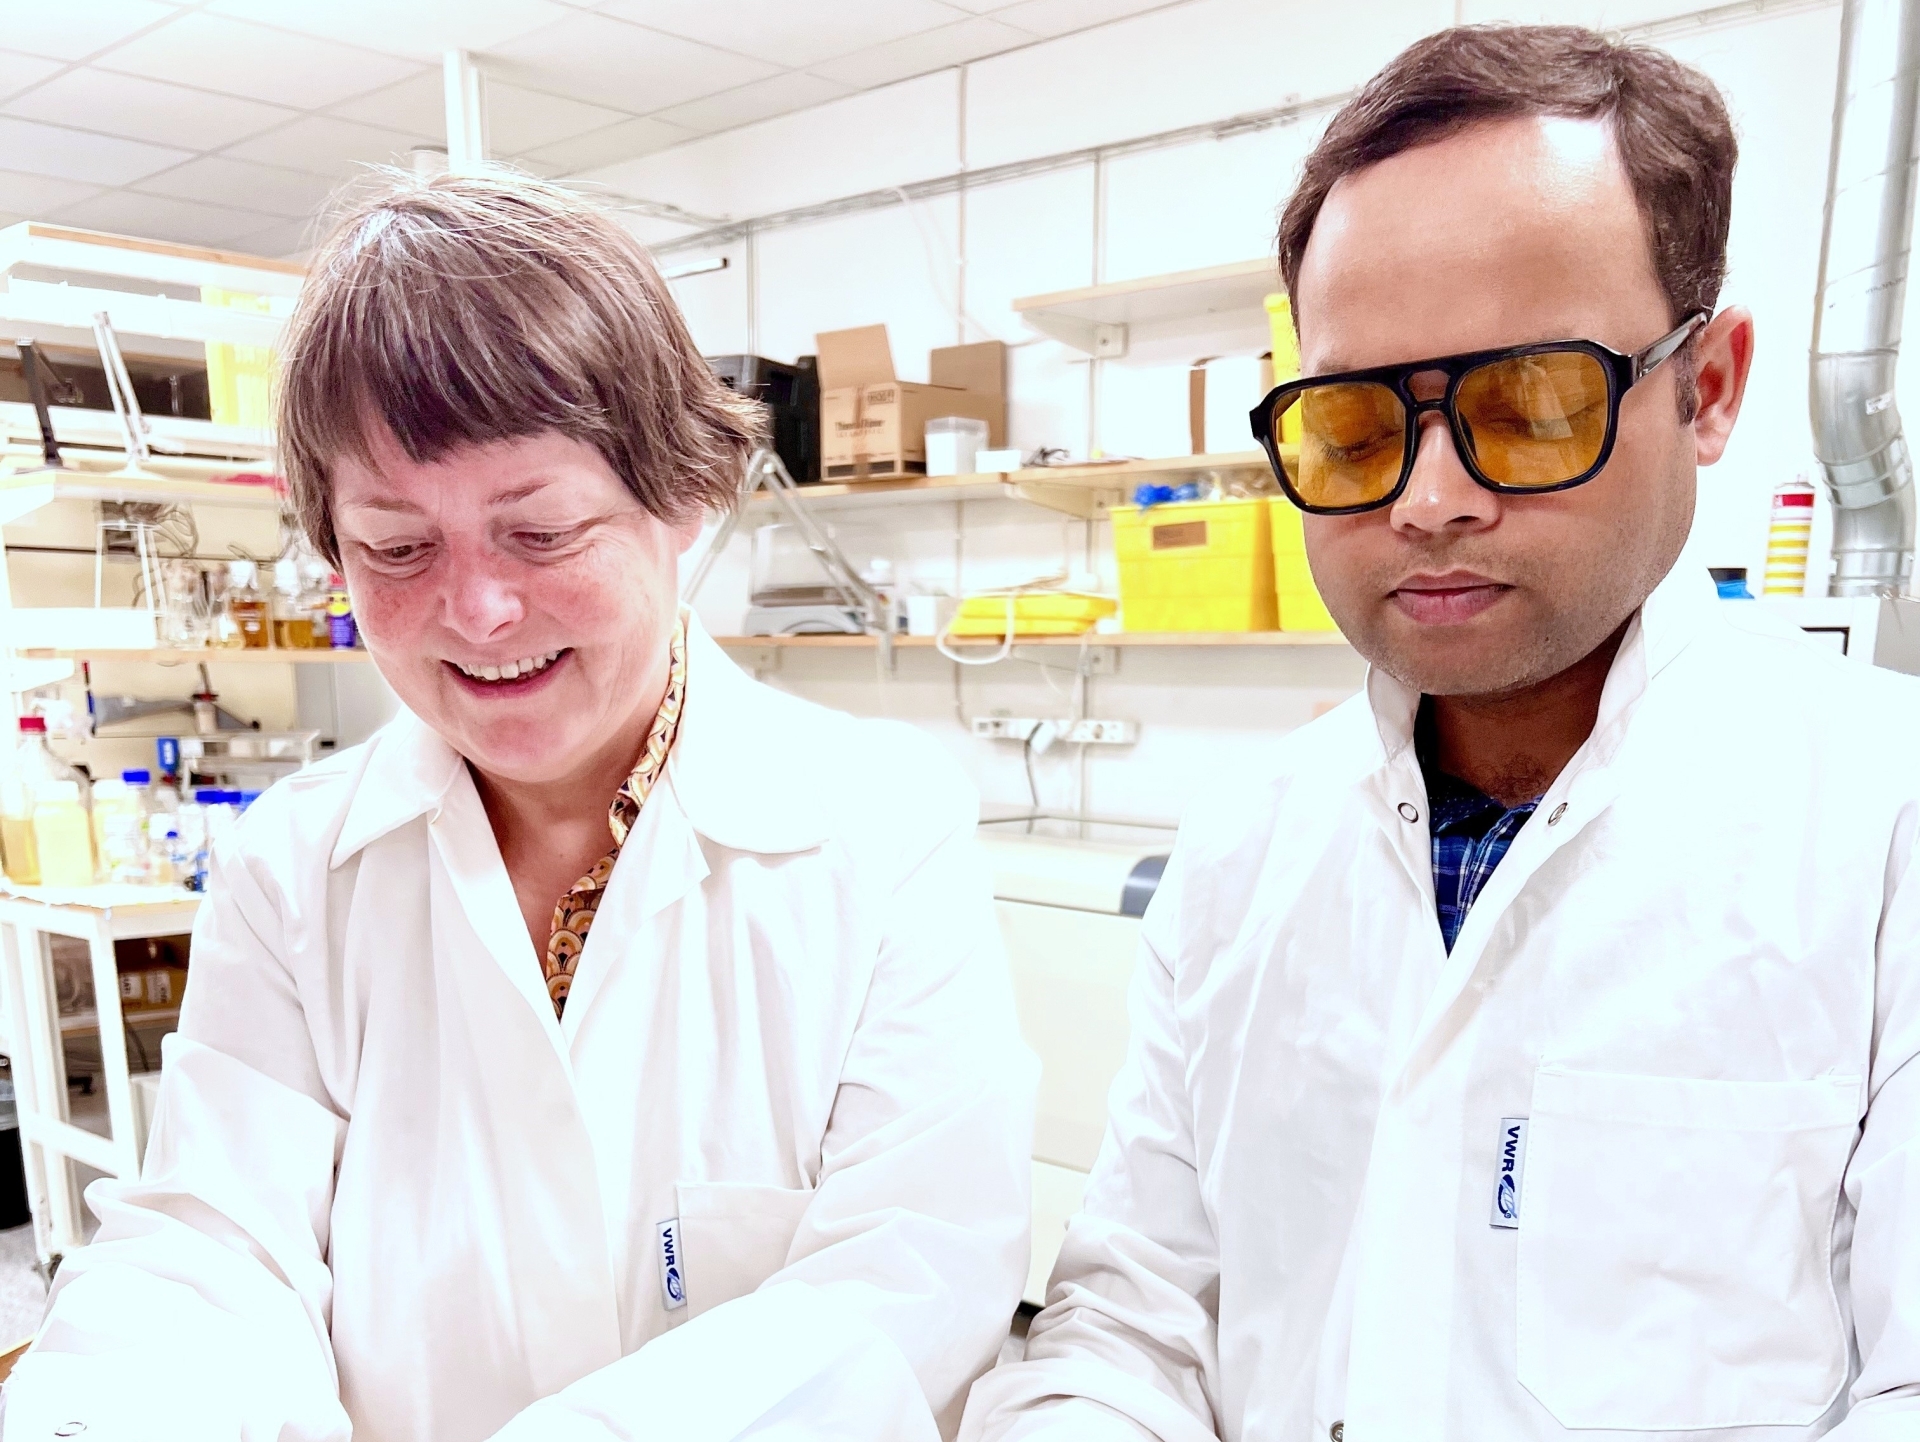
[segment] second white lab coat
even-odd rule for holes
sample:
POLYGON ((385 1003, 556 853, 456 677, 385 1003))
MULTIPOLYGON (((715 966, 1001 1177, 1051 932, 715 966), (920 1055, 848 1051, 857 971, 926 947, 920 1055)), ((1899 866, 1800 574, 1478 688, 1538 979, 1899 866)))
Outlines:
POLYGON ((101 1236, 61 1268, 47 1324, 7 1392, 6 1442, 38 1441, 77 1419, 91 1442, 416 1442, 935 1438, 1002 1341, 1026 1271, 1033 1061, 1021 1043, 974 828, 973 794, 952 763, 910 729, 826 712, 751 682, 694 626, 686 708, 668 766, 620 854, 559 1021, 466 763, 425 726, 405 716, 365 746, 276 786, 245 819, 198 921, 182 1029, 168 1043, 158 1122, 140 1181, 95 1188, 101 1236))
POLYGON ((1760 633, 1761 609, 1717 602, 1701 573, 1687 567, 1650 597, 1612 666, 1595 730, 1517 836, 1447 953, 1436 922, 1425 783, 1411 742, 1418 696, 1375 672, 1366 693, 1283 742, 1274 771, 1191 815, 1144 925, 1130 1059, 1113 1088, 1111 1129, 1020 1363, 977 1385, 962 1433, 967 1441, 1524 1442, 1528 1439, 1909 1442, 1920 1435, 1920 1063, 1920 683, 1760 633))

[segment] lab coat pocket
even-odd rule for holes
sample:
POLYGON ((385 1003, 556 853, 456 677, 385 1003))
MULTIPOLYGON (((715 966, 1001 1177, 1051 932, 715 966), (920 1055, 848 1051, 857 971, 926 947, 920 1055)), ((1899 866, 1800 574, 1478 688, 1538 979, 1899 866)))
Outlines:
POLYGON ((1696 1080, 1575 1072, 1548 1066, 1536 1073, 1519 1222, 1516 1339, 1518 1379, 1564 1427, 1653 1431, 1812 1424, 1830 1407, 1846 1377, 1848 1352, 1830 1270, 1832 1222, 1860 1111, 1863 1084, 1858 1077, 1775 1083, 1696 1080))
POLYGON ((801 1220, 814 1194, 810 1191, 743 1183, 680 1183, 677 1192, 688 1318, 756 1290, 767 1278, 784 1267, 801 1220))

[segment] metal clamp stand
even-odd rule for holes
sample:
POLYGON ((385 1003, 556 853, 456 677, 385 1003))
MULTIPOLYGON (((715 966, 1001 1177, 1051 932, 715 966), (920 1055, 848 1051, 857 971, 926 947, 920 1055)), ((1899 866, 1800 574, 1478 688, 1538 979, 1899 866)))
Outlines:
POLYGON ((782 505, 804 542, 849 611, 857 614, 868 633, 876 637, 883 666, 893 665, 893 615, 888 601, 863 580, 834 540, 804 505, 801 490, 773 449, 760 448, 749 459, 737 505, 722 522, 712 542, 683 589, 683 598, 691 603, 738 528, 748 499, 759 489, 768 489, 782 505))
MULTIPOLYGON (((157 479, 147 467, 152 454, 148 441, 150 426, 140 408, 109 314, 105 310, 94 313, 93 330, 110 398, 122 431, 127 459, 126 466, 111 474, 117 478, 157 479)), ((110 533, 130 534, 139 564, 144 601, 149 610, 157 610, 161 593, 153 542, 154 531, 174 507, 166 504, 127 501, 116 504, 102 501, 96 538, 94 588, 94 606, 102 605, 103 565, 110 533)))
POLYGON ((64 464, 55 434, 45 385, 41 373, 43 362, 39 357, 35 343, 25 338, 16 342, 31 405, 34 410, 39 431, 42 453, 42 465, 32 470, 65 470, 64 464))

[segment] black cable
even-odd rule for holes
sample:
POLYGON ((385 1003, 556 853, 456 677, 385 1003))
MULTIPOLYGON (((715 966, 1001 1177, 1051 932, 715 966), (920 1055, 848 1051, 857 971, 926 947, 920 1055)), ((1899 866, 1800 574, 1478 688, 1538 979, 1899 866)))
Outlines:
POLYGON ((1033 745, 1038 729, 1038 724, 1029 732, 1023 743, 1023 759, 1030 797, 1030 811, 1026 826, 1027 834, 1032 834, 1035 817, 1039 809, 1036 780, 1033 768, 1033 745))
POLYGON ((123 1032, 126 1038, 131 1040, 140 1060, 142 1072, 147 1072, 153 1070, 150 1060, 137 1031, 133 1026, 131 1020, 123 1017, 123 1032))

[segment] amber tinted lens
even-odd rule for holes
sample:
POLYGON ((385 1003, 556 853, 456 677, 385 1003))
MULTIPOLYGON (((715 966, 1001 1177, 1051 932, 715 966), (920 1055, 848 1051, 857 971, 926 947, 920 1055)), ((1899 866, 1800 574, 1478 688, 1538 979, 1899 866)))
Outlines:
POLYGON ((1286 469, 1302 502, 1316 509, 1338 510, 1377 503, 1391 493, 1398 482, 1405 458, 1406 413, 1397 394, 1385 384, 1366 382, 1315 385, 1294 394, 1273 416, 1277 442, 1284 417, 1298 417, 1298 457, 1286 469))
POLYGON ((1608 372, 1598 359, 1581 351, 1558 351, 1509 358, 1478 367, 1463 376, 1456 397, 1456 409, 1481 472, 1495 484, 1525 488, 1551 487, 1577 478, 1591 469, 1600 456, 1607 429, 1609 405, 1608 372))

